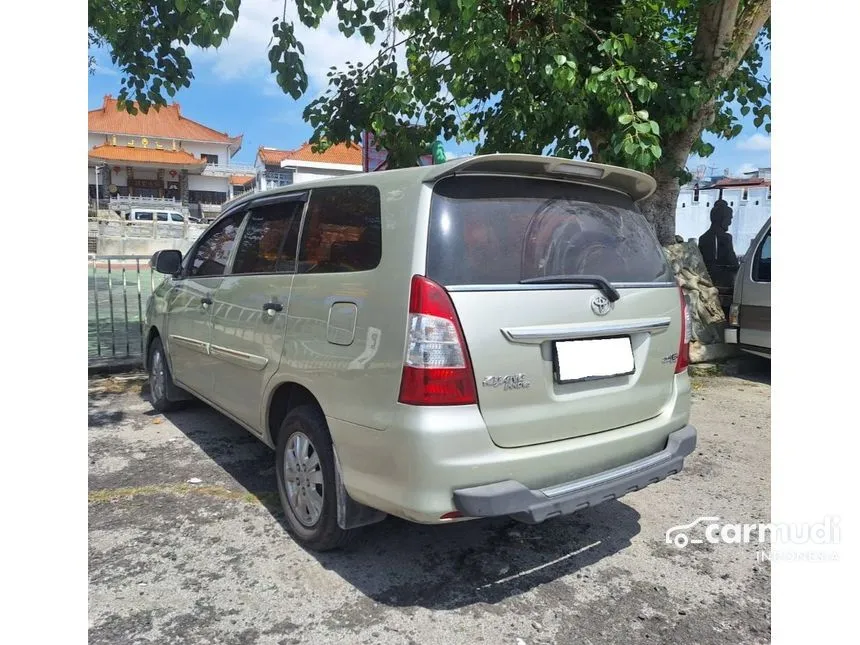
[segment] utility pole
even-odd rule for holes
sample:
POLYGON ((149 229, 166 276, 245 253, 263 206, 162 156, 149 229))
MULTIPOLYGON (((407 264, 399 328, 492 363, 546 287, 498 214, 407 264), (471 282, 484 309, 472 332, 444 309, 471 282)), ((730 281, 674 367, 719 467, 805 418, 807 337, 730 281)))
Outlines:
POLYGON ((96 165, 94 168, 95 174, 95 198, 96 206, 95 210, 96 214, 96 218, 98 218, 99 210, 99 176, 100 170, 103 166, 96 165))

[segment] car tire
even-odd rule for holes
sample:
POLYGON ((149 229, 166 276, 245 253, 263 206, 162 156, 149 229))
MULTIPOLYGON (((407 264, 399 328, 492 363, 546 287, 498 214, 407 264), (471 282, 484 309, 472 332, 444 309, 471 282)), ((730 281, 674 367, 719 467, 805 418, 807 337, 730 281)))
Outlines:
POLYGON ((150 399, 155 410, 163 413, 180 408, 181 402, 169 399, 169 394, 176 389, 168 363, 162 342, 157 336, 152 342, 150 346, 148 359, 150 399))
POLYGON ((325 418, 316 405, 301 405, 290 411, 281 423, 276 450, 276 467, 278 491, 289 531, 297 542, 312 550, 322 552, 344 547, 354 536, 356 530, 344 530, 338 525, 334 451, 325 418))

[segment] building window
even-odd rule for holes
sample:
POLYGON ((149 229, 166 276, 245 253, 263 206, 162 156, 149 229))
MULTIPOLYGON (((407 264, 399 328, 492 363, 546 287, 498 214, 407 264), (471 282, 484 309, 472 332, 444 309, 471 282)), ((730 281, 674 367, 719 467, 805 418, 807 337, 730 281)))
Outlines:
POLYGON ((227 198, 226 192, 195 190, 190 190, 188 200, 192 203, 212 204, 217 205, 223 204, 227 198))
POLYGON ((771 188, 772 187, 768 186, 767 199, 770 200, 771 198, 771 188))
POLYGON ((694 185, 693 203, 698 203, 699 201, 699 187, 698 183, 694 185))
POLYGON ((202 153, 200 157, 209 164, 218 164, 218 155, 212 154, 202 153))
POLYGON ((266 180, 267 188, 275 188, 290 185, 294 183, 294 170, 282 170, 273 172, 267 171, 265 176, 266 180))
POLYGON ((741 201, 744 202, 748 201, 748 189, 744 188, 742 192, 742 194, 741 201))

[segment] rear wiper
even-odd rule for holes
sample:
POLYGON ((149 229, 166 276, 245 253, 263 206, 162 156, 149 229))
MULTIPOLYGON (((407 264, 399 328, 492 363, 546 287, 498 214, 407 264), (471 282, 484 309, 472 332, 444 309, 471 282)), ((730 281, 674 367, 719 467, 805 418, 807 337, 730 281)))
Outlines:
POLYGON ((588 284, 596 286, 607 298, 611 302, 617 301, 620 297, 619 293, 604 277, 597 275, 555 275, 551 276, 542 276, 524 279, 520 281, 520 284, 588 284))

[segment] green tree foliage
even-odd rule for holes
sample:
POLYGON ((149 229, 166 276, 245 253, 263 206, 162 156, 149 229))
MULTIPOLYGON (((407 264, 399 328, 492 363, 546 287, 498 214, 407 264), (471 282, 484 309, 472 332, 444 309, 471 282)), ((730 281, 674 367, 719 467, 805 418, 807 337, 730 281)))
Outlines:
POLYGON ((88 0, 90 44, 103 46, 109 49, 112 61, 123 72, 122 87, 119 93, 120 104, 133 115, 139 109, 146 112, 151 105, 162 105, 182 87, 189 87, 194 76, 186 48, 196 46, 203 48, 218 47, 225 41, 239 16, 240 0, 88 0))
MULTIPOLYGON (((519 152, 585 158, 649 171, 658 181, 658 191, 644 209, 664 244, 674 235, 674 208, 680 181, 687 179, 685 164, 691 152, 706 158, 714 149, 702 137, 707 131, 728 140, 741 134, 741 118, 752 112, 755 124, 770 129, 770 80, 761 76, 762 50, 770 45, 770 0, 293 0, 302 24, 315 28, 329 11, 336 13, 342 35, 380 44, 379 54, 371 61, 356 61, 330 71, 328 91, 305 108, 304 116, 314 129, 311 140, 321 148, 343 141, 359 142, 362 130, 376 131, 380 145, 391 151, 390 166, 409 165, 436 139, 478 142, 477 152, 519 152)), ((239 1, 167 0, 90 2, 90 30, 108 44, 114 62, 124 73, 122 98, 134 98, 142 108, 158 103, 194 78, 183 45, 218 46, 239 14, 239 1)), ((296 40, 293 24, 281 17, 273 19, 273 42, 268 56, 279 85, 293 97, 300 97, 308 88, 301 43, 296 40)))

